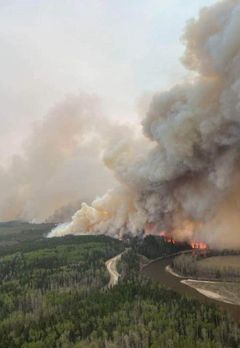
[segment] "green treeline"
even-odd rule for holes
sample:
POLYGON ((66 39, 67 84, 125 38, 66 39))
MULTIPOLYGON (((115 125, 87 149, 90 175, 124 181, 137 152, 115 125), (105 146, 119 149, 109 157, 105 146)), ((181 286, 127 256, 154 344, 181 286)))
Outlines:
POLYGON ((186 250, 191 250, 191 248, 189 244, 185 243, 181 243, 175 244, 170 242, 166 242, 164 238, 162 237, 150 235, 146 237, 145 236, 144 240, 139 240, 136 238, 132 240, 131 245, 133 250, 137 253, 143 255, 148 258, 151 259, 155 259, 159 257, 165 256, 186 250))
POLYGON ((219 311, 217 307, 205 304, 183 297, 140 276, 139 271, 140 257, 131 249, 125 254, 118 267, 123 275, 122 279, 117 286, 109 290, 105 287, 110 279, 105 266, 105 261, 123 251, 124 247, 122 242, 103 236, 84 236, 80 237, 55 238, 50 240, 37 240, 22 244, 22 250, 18 244, 13 253, 2 255, 0 259, 0 348, 162 348, 186 348, 190 347, 213 348, 236 348, 240 346, 240 328, 224 313, 219 311))
POLYGON ((239 328, 217 310, 215 306, 202 305, 196 301, 189 300, 148 281, 136 278, 121 283, 110 291, 98 291, 84 292, 76 290, 65 292, 51 292, 40 298, 31 298, 36 306, 35 310, 24 308, 13 313, 9 318, 2 320, 0 328, 1 347, 36 347, 40 348, 69 347, 149 347, 180 347, 200 347, 204 348, 211 347, 239 347, 240 341, 240 335, 239 328))

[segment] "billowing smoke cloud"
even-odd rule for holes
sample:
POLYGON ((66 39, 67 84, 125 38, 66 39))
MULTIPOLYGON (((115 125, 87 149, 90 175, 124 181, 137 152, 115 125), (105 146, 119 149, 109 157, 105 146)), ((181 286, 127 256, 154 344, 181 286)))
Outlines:
POLYGON ((31 137, 25 145, 23 154, 12 159, 10 165, 0 168, 0 190, 1 194, 0 207, 0 220, 19 219, 41 221, 45 220, 57 222, 69 217, 69 213, 73 213, 73 206, 76 211, 82 201, 90 202, 96 197, 96 193, 101 195, 110 187, 115 186, 115 180, 109 171, 102 164, 102 153, 113 137, 118 138, 123 133, 131 132, 125 127, 115 125, 103 115, 101 103, 95 96, 81 94, 76 97, 67 97, 65 101, 53 108, 43 120, 35 124, 31 137))
POLYGON ((70 233, 107 233, 113 235, 120 235, 127 232, 137 234, 151 226, 151 230, 157 233, 163 230, 173 234, 178 240, 203 237, 214 246, 221 246, 230 239, 228 246, 240 246, 240 208, 239 204, 240 164, 240 2, 236 0, 227 0, 201 11, 198 19, 188 23, 183 39, 186 45, 186 50, 182 60, 187 69, 193 70, 195 74, 192 81, 176 86, 170 90, 154 96, 147 115, 143 121, 143 132, 153 146, 142 146, 141 142, 116 142, 104 155, 105 164, 112 169, 120 183, 119 187, 109 192, 101 198, 94 201, 91 206, 83 204, 81 209, 73 216, 71 223, 53 231, 51 235, 60 235, 70 233))

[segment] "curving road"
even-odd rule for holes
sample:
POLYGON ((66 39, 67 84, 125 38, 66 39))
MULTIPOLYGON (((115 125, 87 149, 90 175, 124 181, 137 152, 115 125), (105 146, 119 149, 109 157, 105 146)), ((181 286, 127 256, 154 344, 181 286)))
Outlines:
POLYGON ((105 263, 107 269, 110 275, 110 280, 108 284, 108 288, 111 288, 117 285, 120 275, 117 270, 117 264, 120 260, 122 256, 123 253, 120 254, 112 258, 105 263))

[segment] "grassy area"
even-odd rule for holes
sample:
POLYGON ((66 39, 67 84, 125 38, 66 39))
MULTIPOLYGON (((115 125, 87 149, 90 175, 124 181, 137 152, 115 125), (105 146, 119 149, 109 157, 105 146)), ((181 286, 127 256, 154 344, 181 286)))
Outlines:
POLYGON ((197 263, 197 266, 200 274, 206 275, 211 278, 216 278, 216 279, 233 281, 236 280, 240 280, 240 255, 231 255, 227 256, 215 256, 199 260, 197 263))
POLYGON ((236 281, 240 281, 240 255, 214 256, 206 258, 194 258, 190 255, 182 255, 177 257, 173 261, 172 266, 174 270, 184 276, 189 277, 196 279, 209 280, 236 281))
POLYGON ((240 255, 235 255, 237 256, 232 255, 234 256, 216 256, 203 259, 199 260, 198 262, 199 266, 205 269, 216 270, 224 271, 230 268, 240 272, 240 255))

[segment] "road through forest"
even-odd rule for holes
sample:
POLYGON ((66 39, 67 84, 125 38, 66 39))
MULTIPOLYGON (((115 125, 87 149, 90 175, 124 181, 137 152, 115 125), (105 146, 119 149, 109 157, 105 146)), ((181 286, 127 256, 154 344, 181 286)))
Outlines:
POLYGON ((108 288, 111 288, 117 284, 119 279, 120 275, 117 270, 117 264, 120 260, 122 256, 123 253, 120 254, 112 258, 105 263, 107 269, 110 275, 110 280, 108 284, 108 288))

